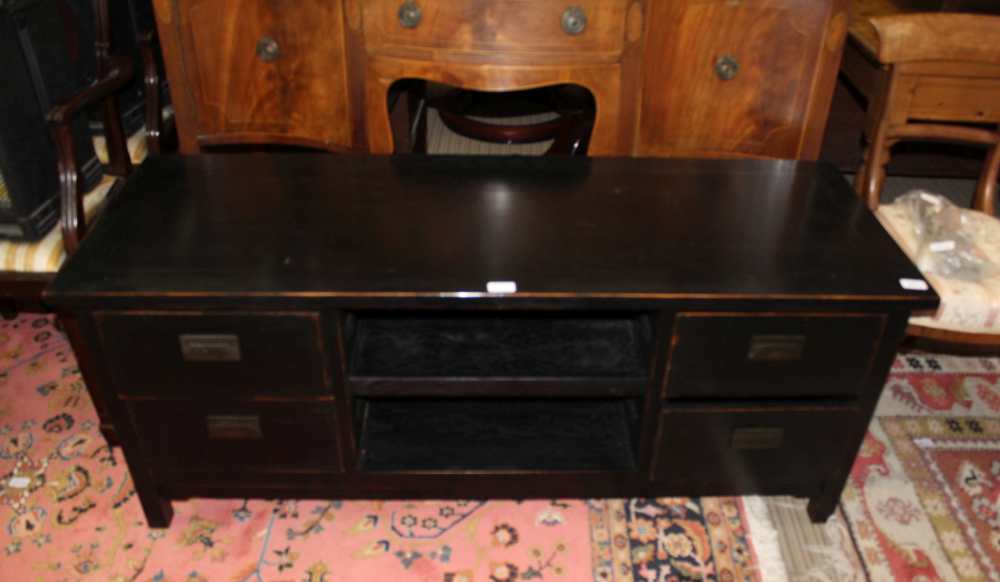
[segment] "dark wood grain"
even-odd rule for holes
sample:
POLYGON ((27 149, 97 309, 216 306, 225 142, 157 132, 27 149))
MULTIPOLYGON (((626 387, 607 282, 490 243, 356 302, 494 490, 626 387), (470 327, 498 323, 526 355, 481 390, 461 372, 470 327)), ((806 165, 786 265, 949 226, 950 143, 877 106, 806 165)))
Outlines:
POLYGON ((150 294, 180 296, 413 297, 465 301, 485 296, 487 281, 515 280, 519 297, 583 296, 644 299, 680 297, 885 299, 927 308, 935 305, 934 293, 902 290, 898 279, 921 276, 833 168, 813 163, 693 160, 466 158, 220 155, 199 157, 159 157, 146 162, 48 292, 50 300, 62 304, 98 296, 150 294))

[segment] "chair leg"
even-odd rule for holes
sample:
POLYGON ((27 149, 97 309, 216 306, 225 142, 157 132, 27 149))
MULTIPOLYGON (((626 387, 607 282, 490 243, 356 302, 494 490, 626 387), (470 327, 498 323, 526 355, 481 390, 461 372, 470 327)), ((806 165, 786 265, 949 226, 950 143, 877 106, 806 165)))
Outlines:
POLYGON ((974 208, 991 215, 995 215, 995 208, 998 186, 998 178, 1000 178, 1000 141, 989 149, 985 160, 985 164, 978 183, 973 204, 974 208))

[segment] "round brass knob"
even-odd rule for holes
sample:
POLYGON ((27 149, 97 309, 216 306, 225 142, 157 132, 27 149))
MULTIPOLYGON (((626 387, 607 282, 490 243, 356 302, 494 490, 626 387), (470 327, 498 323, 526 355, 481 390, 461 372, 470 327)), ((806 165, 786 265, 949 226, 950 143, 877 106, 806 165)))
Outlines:
POLYGON ((578 35, 585 31, 587 21, 587 16, 583 9, 579 6, 570 6, 563 12, 561 20, 562 28, 564 32, 570 35, 578 35))
POLYGON ((422 12, 419 6, 412 0, 405 0, 401 5, 398 12, 399 23, 404 28, 414 28, 418 26, 422 17, 422 12))
POLYGON ((726 81, 734 79, 739 71, 739 64, 735 58, 730 55, 724 55, 715 62, 715 72, 720 79, 726 81))
POLYGON ((265 62, 272 62, 280 56, 280 48, 276 40, 268 36, 264 36, 257 42, 256 51, 258 58, 265 62))

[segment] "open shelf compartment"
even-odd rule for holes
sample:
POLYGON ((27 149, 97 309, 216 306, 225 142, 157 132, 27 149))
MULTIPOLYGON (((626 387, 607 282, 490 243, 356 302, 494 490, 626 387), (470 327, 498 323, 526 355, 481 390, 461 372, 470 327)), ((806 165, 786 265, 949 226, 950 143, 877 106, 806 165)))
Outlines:
POLYGON ((392 395, 391 387, 405 386, 403 394, 412 396, 422 383, 430 387, 457 382, 473 393, 477 391, 476 380, 495 386, 522 384, 521 394, 550 394, 557 384, 591 384, 592 394, 642 394, 649 374, 653 340, 651 317, 645 313, 537 312, 424 312, 386 313, 371 311, 350 314, 347 325, 349 350, 348 375, 355 393, 363 395, 392 395))
POLYGON ((636 455, 642 400, 635 398, 597 399, 580 398, 566 399, 362 399, 355 399, 358 429, 360 433, 359 470, 372 472, 567 471, 630 471, 636 469, 636 455))

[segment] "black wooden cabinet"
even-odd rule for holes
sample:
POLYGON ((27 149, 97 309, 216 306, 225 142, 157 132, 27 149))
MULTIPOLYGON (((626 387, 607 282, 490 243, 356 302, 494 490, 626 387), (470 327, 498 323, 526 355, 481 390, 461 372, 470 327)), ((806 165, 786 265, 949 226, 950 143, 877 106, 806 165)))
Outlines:
POLYGON ((615 159, 446 158, 285 155, 152 158, 141 167, 45 295, 63 316, 106 430, 120 441, 151 526, 164 526, 171 518, 169 499, 188 496, 279 496, 350 498, 537 497, 789 494, 809 497, 811 517, 823 520, 833 511, 912 311, 936 307, 934 291, 903 288, 899 279, 924 280, 838 174, 829 166, 803 162, 615 159))

